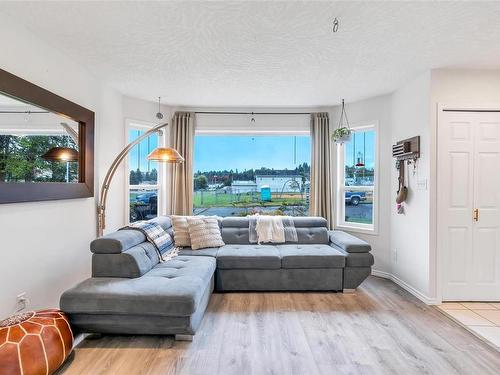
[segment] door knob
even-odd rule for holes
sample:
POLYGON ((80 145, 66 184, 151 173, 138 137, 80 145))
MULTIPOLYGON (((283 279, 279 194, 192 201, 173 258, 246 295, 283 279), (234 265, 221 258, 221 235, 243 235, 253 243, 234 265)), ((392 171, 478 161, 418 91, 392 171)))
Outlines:
POLYGON ((477 208, 473 210, 473 218, 475 222, 476 220, 476 223, 479 219, 479 211, 477 208))

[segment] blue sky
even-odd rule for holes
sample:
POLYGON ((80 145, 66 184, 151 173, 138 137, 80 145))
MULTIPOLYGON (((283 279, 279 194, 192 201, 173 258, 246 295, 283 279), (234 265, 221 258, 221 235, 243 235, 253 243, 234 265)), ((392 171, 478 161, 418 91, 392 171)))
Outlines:
MULTIPOLYGON (((195 136, 194 171, 202 171, 232 169, 242 171, 246 169, 265 167, 277 169, 293 169, 298 165, 306 162, 310 165, 311 149, 309 136, 227 136, 216 135, 212 136, 195 136), (296 162, 294 162, 294 139, 296 139, 296 162)), ((374 166, 374 146, 375 134, 373 130, 366 132, 356 132, 353 136, 353 141, 345 145, 345 153, 347 164, 352 166, 357 158, 365 153, 365 164, 370 170, 374 166)), ((147 162, 146 157, 150 151, 157 147, 158 137, 153 135, 147 140, 143 141, 130 152, 129 159, 129 166, 132 171, 139 167, 143 172, 157 167, 157 162, 147 162)), ((129 141, 135 139, 139 134, 137 130, 130 130, 129 135, 129 141)))
POLYGON ((224 170, 237 169, 240 171, 264 167, 278 169, 295 169, 296 166, 305 162, 310 163, 310 157, 311 149, 309 136, 218 136, 195 136, 194 171, 224 170), (294 138, 296 138, 296 162, 294 162, 294 138))

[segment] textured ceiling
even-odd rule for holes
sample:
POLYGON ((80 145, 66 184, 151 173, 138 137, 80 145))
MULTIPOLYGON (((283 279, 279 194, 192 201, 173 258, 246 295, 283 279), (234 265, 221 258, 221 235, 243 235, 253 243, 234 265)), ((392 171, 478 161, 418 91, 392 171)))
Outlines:
POLYGON ((2 2, 0 12, 31 30, 37 35, 86 66, 90 71, 126 95, 151 100, 160 95, 165 103, 198 106, 314 106, 336 104, 343 97, 351 101, 392 91, 416 75, 430 68, 449 67, 500 68, 500 2, 246 2, 32 2, 2 2), (334 16, 340 19, 340 31, 334 35, 331 30, 334 16))

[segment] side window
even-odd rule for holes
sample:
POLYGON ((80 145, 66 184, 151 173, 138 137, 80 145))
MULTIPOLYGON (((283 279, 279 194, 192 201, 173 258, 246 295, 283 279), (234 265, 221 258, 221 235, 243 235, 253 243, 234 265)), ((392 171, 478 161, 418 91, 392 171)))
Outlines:
POLYGON ((376 130, 374 126, 353 128, 353 133, 350 141, 342 145, 338 146, 338 162, 337 169, 338 173, 337 190, 337 226, 347 228, 374 231, 375 227, 376 191, 376 179, 377 153, 376 130))
MULTIPOLYGON (((128 156, 128 178, 129 222, 134 222, 140 220, 148 220, 158 215, 159 179, 159 169, 158 162, 147 160, 147 155, 159 145, 159 135, 153 134, 142 141, 131 150, 128 156)), ((130 124, 128 128, 128 142, 133 141, 146 132, 148 128, 140 125, 130 124)))

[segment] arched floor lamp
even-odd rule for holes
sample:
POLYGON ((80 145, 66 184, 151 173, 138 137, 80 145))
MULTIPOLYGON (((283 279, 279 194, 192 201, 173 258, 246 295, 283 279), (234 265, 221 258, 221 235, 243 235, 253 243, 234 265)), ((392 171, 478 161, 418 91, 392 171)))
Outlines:
MULTIPOLYGON (((100 191, 99 201, 97 207, 97 233, 98 237, 101 237, 105 228, 105 224, 106 202, 109 188, 113 177, 118 167, 125 157, 135 145, 139 144, 143 140, 153 133, 160 133, 162 128, 168 126, 168 123, 162 123, 152 128, 126 146, 117 156, 107 172, 100 191)), ((184 158, 173 148, 168 148, 158 147, 151 152, 147 157, 148 160, 169 163, 180 163, 184 162, 184 158)))

